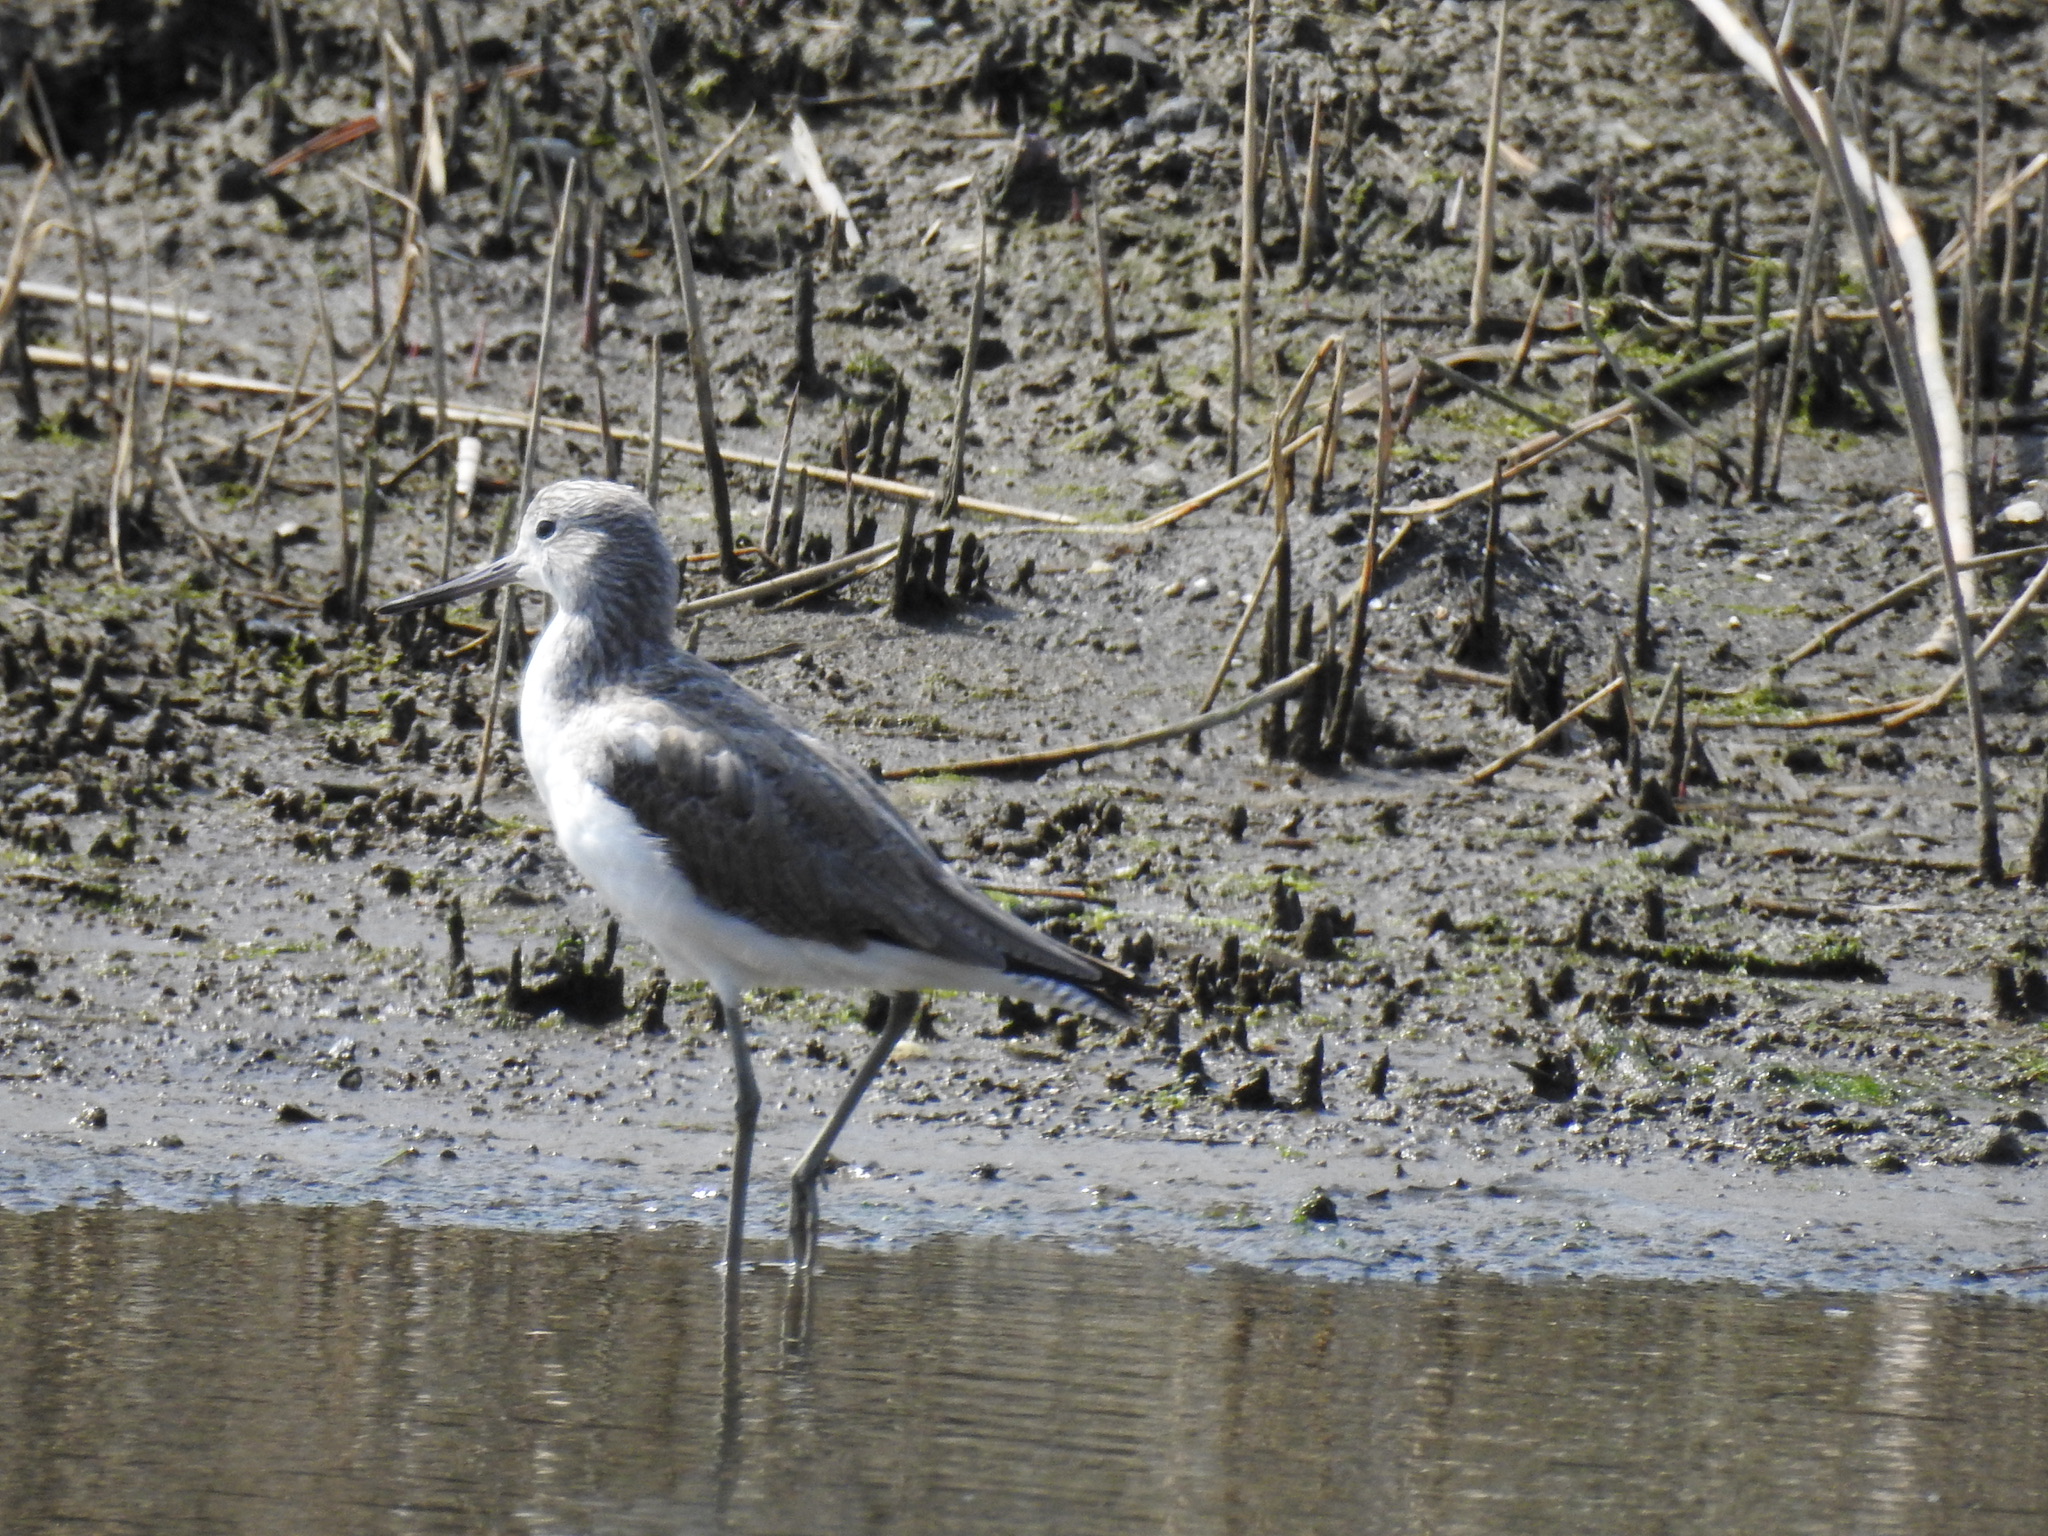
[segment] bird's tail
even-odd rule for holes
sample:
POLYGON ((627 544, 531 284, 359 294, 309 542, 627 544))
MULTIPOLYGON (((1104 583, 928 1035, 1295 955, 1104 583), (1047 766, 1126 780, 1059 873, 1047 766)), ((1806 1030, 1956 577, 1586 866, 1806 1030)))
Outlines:
POLYGON ((1137 979, 1121 969, 1090 957, 1083 957, 1099 968, 1099 979, 1087 982, 1049 975, 1037 970, 1006 969, 1000 991, 1008 996, 1095 1018, 1101 1022, 1124 1025, 1135 1021, 1125 1002, 1128 995, 1140 987, 1137 979))

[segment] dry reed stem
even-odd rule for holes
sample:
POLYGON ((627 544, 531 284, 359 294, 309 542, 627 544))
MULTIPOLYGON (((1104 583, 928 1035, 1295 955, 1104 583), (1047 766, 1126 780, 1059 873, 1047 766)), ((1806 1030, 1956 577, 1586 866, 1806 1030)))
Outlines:
POLYGON ((1629 679, 1621 676, 1614 678, 1549 725, 1538 731, 1522 744, 1467 777, 1467 785, 1476 786, 1486 782, 1546 745, 1560 734, 1573 722, 1626 686, 1629 679))
POLYGON ((1309 509, 1311 516, 1320 516, 1327 481, 1334 471, 1339 445, 1339 435, 1349 350, 1339 336, 1332 366, 1332 385, 1324 416, 1311 482, 1309 509))
MULTIPOLYGON (((1980 665, 2031 609, 2048 587, 2048 564, 2044 564, 2027 586, 2007 609, 1993 628, 1976 647, 1974 660, 1980 665)), ((1936 690, 1885 720, 1884 729, 1892 730, 1942 706, 1966 680, 1965 669, 1958 666, 1936 690)))
MULTIPOLYGON (((1578 297, 1578 315, 1582 332, 1596 349, 1619 388, 1638 406, 1660 416, 1682 434, 1697 442, 1711 453, 1719 470, 1731 485, 1738 479, 1721 444, 1710 434, 1690 421, 1653 390, 1646 390, 1636 384, 1621 361, 1613 353, 1593 318, 1580 252, 1574 247, 1571 253, 1571 264, 1578 297)), ((1752 335, 1751 354, 1762 367, 1762 338, 1752 335)))
POLYGON ((1649 612, 1653 569, 1654 535, 1658 502, 1654 472, 1638 420, 1631 417, 1628 423, 1631 442, 1636 456, 1642 513, 1639 529, 1638 563, 1632 617, 1631 647, 1636 669, 1647 669, 1654 664, 1655 639, 1650 625, 1649 612))
POLYGON ((1770 464, 1767 481, 1769 493, 1775 497, 1779 487, 1786 436, 1796 397, 1800 374, 1811 342, 1818 291, 1818 276, 1822 255, 1822 235, 1827 226, 1825 212, 1826 176, 1816 182, 1809 209, 1808 224, 1803 241, 1792 328, 1770 449, 1770 464))
POLYGON ((1827 98, 1792 76, 1777 53, 1761 42, 1722 0, 1690 0, 1737 56, 1778 93, 1798 128, 1835 183, 1836 194, 1848 212, 1895 375, 1903 394, 1926 489, 1935 502, 1935 529, 1950 602, 1950 619, 1966 678, 1979 817, 1979 870, 1987 880, 2003 879, 1995 797, 1991 785, 1983 706, 1969 629, 1969 608, 1976 588, 1957 563, 1974 554, 1969 475, 1970 458, 1954 396, 1944 375, 1936 277, 1913 215, 1890 181, 1876 174, 1863 148, 1840 130, 1827 98), (1887 271, 1879 266, 1864 200, 1876 206, 1892 268, 1905 277, 1910 348, 1886 299, 1887 271))
POLYGON ((572 161, 564 180, 556 225, 548 252, 541 321, 517 495, 501 517, 493 543, 493 559, 503 554, 512 522, 522 514, 530 498, 542 413, 542 399, 548 375, 556 294, 573 197, 580 161, 572 161))
POLYGON ((1323 92, 1317 90, 1312 106, 1311 127, 1299 224, 1296 288, 1305 288, 1308 284, 1312 268, 1321 255, 1324 225, 1322 214, 1324 198, 1322 163, 1324 108, 1323 92))
POLYGON ((828 173, 808 124, 800 111, 792 113, 790 131, 793 151, 807 186, 827 219, 839 227, 850 251, 862 249, 863 239, 845 197, 828 173))
POLYGON ((746 114, 742 119, 696 168, 682 178, 682 185, 692 185, 716 168, 754 119, 757 107, 750 103, 746 114))
POLYGON ((1252 360, 1253 286, 1257 258, 1258 184, 1262 156, 1257 111, 1259 0, 1248 0, 1245 49, 1244 122, 1241 145, 1239 288, 1232 343, 1229 434, 1226 469, 1232 478, 1239 472, 1243 389, 1252 360))
POLYGON ((1513 388, 1518 384, 1527 362, 1548 294, 1554 270, 1546 264, 1539 278, 1536 292, 1529 309, 1525 323, 1503 382, 1505 388, 1513 388))
MULTIPOLYGON (((144 301, 122 294, 107 294, 94 290, 82 290, 76 286, 23 279, 17 285, 21 297, 69 307, 87 306, 109 309, 114 313, 134 318, 150 317, 190 325, 210 325, 215 317, 211 312, 158 301, 144 301)), ((0 318, 5 318, 7 301, 4 294, 0 294, 0 318)))
MULTIPOLYGON (((516 501, 506 507, 493 538, 493 559, 503 554, 512 519, 522 514, 529 499, 541 419, 542 395, 545 385, 556 288, 579 162, 572 161, 562 188, 556 227, 550 244, 530 414, 527 421, 520 480, 516 501)), ((508 662, 512 629, 521 622, 522 601, 517 587, 508 589, 499 616, 490 687, 471 800, 472 809, 480 807, 485 793, 496 722, 508 662)))
MULTIPOLYGON (((940 523, 948 523, 958 509, 965 466, 966 437, 971 419, 973 381, 980 348, 986 288, 987 247, 986 205, 978 200, 977 252, 965 347, 962 355, 945 472, 934 506, 934 519, 940 523)), ((891 613, 900 620, 912 616, 907 602, 915 534, 917 501, 904 501, 901 525, 895 548, 891 598, 891 613)), ((852 503, 855 477, 850 446, 842 446, 848 499, 847 525, 853 528, 852 503)))
POLYGON ((1169 725, 1117 738, 1087 742, 1039 752, 884 770, 884 781, 945 774, 999 773, 1047 769, 1070 762, 1142 748, 1185 736, 1196 735, 1291 698, 1313 682, 1323 665, 1316 660, 1235 703, 1169 725))
POLYGON ((639 7, 630 0, 622 0, 631 28, 635 59, 647 100, 651 133, 659 162, 677 272, 684 305, 702 455, 709 485, 722 574, 727 581, 739 581, 742 571, 734 548, 730 493, 724 460, 720 454, 714 403, 711 391, 709 355, 687 227, 683 223, 678 183, 667 133, 666 117, 650 58, 645 28, 639 7))
POLYGON ((1260 579, 1249 599, 1243 606, 1243 611, 1228 641, 1212 677, 1195 708, 1198 715, 1208 710, 1221 690, 1254 616, 1257 612, 1277 570, 1283 551, 1282 541, 1276 539, 1262 570, 1260 579))
POLYGON ((1094 251, 1102 346, 1106 360, 1112 364, 1120 363, 1122 359, 1117 337, 1107 252, 1099 208, 1091 204, 1089 212, 1094 251))
MULTIPOLYGON (((338 573, 338 584, 344 592, 352 589, 354 568, 352 536, 348 515, 344 441, 340 409, 331 411, 332 443, 335 476, 338 573)), ((344 386, 340 378, 337 349, 331 316, 317 267, 309 261, 308 272, 315 296, 319 334, 324 340, 330 378, 330 399, 339 402, 343 397, 344 386)))
MULTIPOLYGON (((1349 748, 1364 659, 1370 599, 1380 557, 1379 536, 1392 450, 1390 364, 1384 317, 1377 326, 1378 412, 1367 528, 1358 581, 1352 593, 1352 614, 1337 699, 1331 714, 1326 749, 1337 755, 1349 748)), ((1404 524, 1399 534, 1404 535, 1413 524, 1404 524)))
MULTIPOLYGON (((774 577, 680 604, 677 617, 690 617, 750 603, 806 588, 824 579, 853 572, 864 575, 887 568, 895 559, 895 545, 868 547, 774 577)), ((816 595, 806 590, 805 597, 816 595)))
POLYGON ((792 388, 787 408, 771 486, 770 505, 761 544, 764 561, 772 569, 777 568, 782 511, 794 425, 802 391, 799 383, 792 388))
POLYGON ((2048 168, 2048 151, 2035 156, 1985 197, 1972 225, 1952 236, 1934 260, 1933 269, 1938 276, 1945 276, 1963 261, 1972 239, 1981 240, 1988 231, 1989 221, 2015 201, 2019 192, 2048 168))
MULTIPOLYGON (((429 165, 423 155, 411 198, 379 185, 347 169, 342 173, 368 190, 391 199, 402 207, 408 217, 402 237, 402 285, 399 306, 386 340, 395 343, 402 330, 411 300, 413 271, 419 271, 428 302, 433 369, 435 435, 437 448, 452 440, 448 432, 448 400, 443 319, 430 242, 418 236, 425 219, 418 200, 423 191, 418 181, 426 176, 429 165)), ((452 463, 444 462, 443 485, 443 541, 441 573, 445 580, 451 567, 456 515, 456 501, 452 463)), ((380 401, 395 371, 401 348, 393 344, 390 366, 378 397, 380 401)), ((366 592, 366 573, 359 573, 358 586, 366 592)))
POLYGON ((4 324, 24 286, 22 275, 35 247, 40 245, 40 236, 32 236, 34 212, 53 171, 50 162, 44 161, 17 214, 15 234, 7 262, 4 283, 0 288, 0 324, 4 324))
POLYGON ((663 452, 663 364, 660 347, 660 338, 657 332, 649 336, 649 429, 646 434, 647 452, 644 480, 644 497, 657 515, 660 509, 659 492, 663 452))
POLYGON ((1474 271, 1470 299, 1467 333, 1468 341, 1479 342, 1485 325, 1495 253, 1495 212, 1503 105, 1509 0, 1499 0, 1498 23, 1491 77, 1475 241, 1474 271))
POLYGON ((2048 184, 2044 184, 2041 196, 2037 199, 2035 244, 2025 303, 2020 352, 2013 383, 2013 402, 2018 405, 2030 398, 2034 381, 2036 345, 2042 306, 2044 273, 2048 273, 2048 184))
MULTIPOLYGON (((1943 578, 1944 568, 1937 564, 1889 590, 1878 598, 1825 627, 1778 663, 1772 670, 1778 672, 1831 647, 1833 641, 1849 631, 1897 606, 1906 599, 1943 578)), ((1960 564, 1967 569, 1981 569, 2048 552, 2048 544, 2031 546, 1979 556, 1960 564)))
MULTIPOLYGON (((1087 532, 1087 525, 1070 515, 962 495, 958 500, 960 510, 1087 532)), ((186 389, 202 388, 249 394, 287 395, 291 388, 278 382, 182 369, 177 380, 186 389)), ((448 419, 452 424, 522 430, 529 415, 501 406, 449 406, 448 419)), ((937 496, 935 489, 857 472, 852 479, 856 490, 889 498, 932 502, 937 496)), ((82 368, 87 365, 83 355, 70 350, 30 346, 30 361, 40 366, 82 368)), ((566 435, 598 436, 597 425, 572 418, 542 416, 541 426, 566 435)), ((793 463, 789 472, 837 486, 845 484, 845 471, 827 466, 793 463)), ((774 458, 726 449, 721 455, 728 461, 773 471, 774 458)), ((702 456, 704 446, 691 440, 671 437, 662 439, 663 450, 702 456)), ((366 412, 373 408, 368 398, 344 396, 343 409, 366 412)), ((627 442, 647 442, 648 432, 615 427, 615 435, 627 442)), ((160 382, 170 377, 162 365, 151 365, 150 378, 160 382)), ((420 410, 432 410, 432 400, 416 398, 408 402, 420 410)), ((333 392, 328 389, 311 409, 323 411, 333 392)), ((129 362, 117 358, 111 366, 115 372, 127 373, 129 362)), ((276 430, 275 423, 251 433, 249 441, 276 430)), ((1126 533, 1142 525, 1124 523, 1106 531, 1126 533)), ((100 367, 110 366, 104 355, 93 360, 100 367)))

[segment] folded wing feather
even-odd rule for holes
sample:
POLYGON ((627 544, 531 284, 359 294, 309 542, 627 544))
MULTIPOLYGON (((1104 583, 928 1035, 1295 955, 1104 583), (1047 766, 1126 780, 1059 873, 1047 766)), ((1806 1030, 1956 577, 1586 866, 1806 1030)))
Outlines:
POLYGON ((975 892, 946 867, 868 776, 834 749, 781 721, 761 700, 717 671, 686 657, 597 697, 588 729, 570 741, 589 777, 661 840, 702 901, 778 936, 818 940, 854 950, 875 939, 996 971, 1030 971, 1096 986, 1122 980, 1120 971, 1035 931, 975 892))

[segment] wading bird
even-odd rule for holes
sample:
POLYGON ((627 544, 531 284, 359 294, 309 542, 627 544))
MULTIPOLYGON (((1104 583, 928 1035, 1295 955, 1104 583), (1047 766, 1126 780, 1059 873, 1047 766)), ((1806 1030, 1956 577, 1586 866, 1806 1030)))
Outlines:
POLYGON ((521 685, 519 722, 526 767, 565 855, 626 924, 641 933, 671 970, 709 983, 731 1051, 737 1098, 723 1286, 731 1318, 741 1272, 746 1190, 759 1101, 741 1009, 742 992, 760 986, 891 993, 887 1024, 791 1177, 790 1259, 798 1271, 812 1263, 816 1237, 816 1186, 833 1142, 913 1019, 921 990, 949 988, 1023 999, 1117 1023, 1128 1019, 1116 998, 1132 979, 1118 968, 1040 934, 960 880, 886 798, 870 775, 674 640, 678 569, 647 501, 623 484, 559 481, 533 496, 511 553, 457 578, 381 605, 392 616, 518 583, 549 593, 557 607, 535 646, 521 685))

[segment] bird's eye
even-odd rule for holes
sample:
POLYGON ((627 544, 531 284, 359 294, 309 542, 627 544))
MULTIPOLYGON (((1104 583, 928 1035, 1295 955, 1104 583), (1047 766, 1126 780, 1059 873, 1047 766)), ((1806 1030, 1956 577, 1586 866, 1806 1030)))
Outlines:
POLYGON ((535 526, 535 537, 539 540, 545 541, 553 536, 557 530, 557 523, 553 520, 543 520, 535 526))

